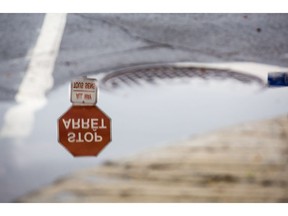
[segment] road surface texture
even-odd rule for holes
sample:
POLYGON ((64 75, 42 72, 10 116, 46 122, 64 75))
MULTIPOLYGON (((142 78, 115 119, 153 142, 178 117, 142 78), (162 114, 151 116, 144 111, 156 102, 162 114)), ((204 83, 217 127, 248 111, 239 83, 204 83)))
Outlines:
MULTIPOLYGON (((287 70, 288 64, 288 14, 0 14, 0 183, 0 202, 11 202, 27 193, 40 188, 76 170, 97 165, 104 161, 100 159, 75 160, 57 143, 56 126, 57 118, 70 106, 67 88, 71 79, 83 75, 93 76, 129 66, 157 63, 179 62, 210 63, 252 62, 270 69, 287 70)), ((133 97, 117 97, 117 91, 109 94, 103 93, 99 103, 112 114, 116 113, 113 117, 114 128, 113 135, 115 144, 121 138, 129 137, 121 129, 127 127, 119 117, 128 116, 125 122, 137 119, 139 110, 129 110, 133 97), (118 111, 126 106, 126 113, 118 111), (129 101, 129 106, 124 102, 129 101)), ((259 98, 260 109, 270 114, 259 116, 256 107, 241 121, 239 115, 234 114, 220 122, 218 127, 246 120, 260 120, 264 118, 287 113, 286 102, 282 97, 288 94, 283 89, 279 91, 268 91, 266 100, 260 95, 251 97, 255 101, 259 98)), ((273 201, 287 201, 287 182, 281 178, 269 179, 256 176, 255 181, 260 181, 265 191, 274 191, 270 198, 265 199, 260 196, 254 200, 273 201), (283 194, 278 193, 279 187, 283 187, 283 194)), ((285 122, 285 116, 281 119, 269 121, 265 135, 274 137, 282 131, 277 122, 285 122)), ((120 164, 117 168, 113 165, 96 168, 97 173, 104 169, 107 175, 111 172, 121 173, 126 165, 120 164)), ((110 148, 111 152, 117 152, 130 148, 133 143, 123 142, 110 148)), ((247 178, 227 171, 225 175, 234 182, 248 182, 247 178)), ((275 170, 287 170, 282 159, 278 154, 276 161, 275 170)), ((241 108, 244 96, 235 96, 234 105, 241 108)), ((209 91, 213 86, 213 82, 202 87, 201 92, 209 91)), ((71 198, 68 193, 66 200, 65 195, 50 200, 67 201, 71 198)), ((282 143, 284 138, 276 138, 284 154, 286 148, 282 143)), ((149 90, 138 98, 154 94, 157 90, 149 90)), ((155 110, 161 106, 161 100, 154 99, 155 110)), ((170 159, 176 161, 183 156, 179 153, 170 159)), ((229 91, 222 91, 219 100, 227 92, 232 92, 234 83, 229 91)), ((203 157, 213 157, 210 152, 205 150, 203 157)), ((184 102, 185 106, 181 106, 182 113, 186 112, 188 105, 184 102)), ((195 106, 191 106, 193 111, 200 114, 204 109, 194 110, 195 106)), ((192 122, 182 115, 187 126, 192 122)), ((126 188, 121 194, 129 200, 129 192, 126 197, 126 188)), ((182 91, 177 97, 180 102, 184 94, 182 91)), ((270 157, 267 152, 269 161, 263 160, 270 168, 270 157)), ((205 102, 212 101, 214 96, 209 96, 205 102)), ((191 127, 197 130, 201 127, 201 121, 199 125, 191 127)), ((168 93, 161 96, 163 100, 169 97, 168 93)), ((249 139, 245 136, 235 136, 240 139, 249 139)), ((147 130, 151 137, 158 137, 158 133, 153 135, 147 130)), ((265 143, 264 148, 275 148, 265 143)), ((258 134, 254 125, 251 130, 258 134)), ((218 106, 209 105, 217 111, 218 106)), ((183 153, 189 148, 183 146, 183 153)), ((126 95, 134 93, 131 89, 126 95)), ((250 110, 246 105, 246 113, 250 110)), ((137 131, 145 131, 145 127, 137 131)), ((278 143, 274 151, 278 151, 278 143)), ((188 178, 183 175, 183 181, 188 178)), ((138 186, 138 180, 133 180, 138 186)), ((219 135, 219 139, 226 139, 219 135)), ((160 115, 165 113, 159 110, 160 115)), ((162 136, 166 135, 163 129, 162 136)), ((173 88, 167 88, 167 92, 173 88)), ((99 201, 105 200, 100 197, 99 201)))
POLYGON ((1 77, 0 82, 0 97, 1 101, 9 100, 13 100, 16 93, 25 73, 29 61, 28 56, 31 49, 35 43, 40 29, 42 25, 43 19, 43 15, 39 14, 0 14, 0 45, 1 49, 0 56, 0 73, 1 77))
POLYGON ((181 61, 204 62, 241 61, 250 61, 283 66, 288 66, 288 46, 287 42, 288 32, 287 14, 74 14, 68 16, 67 22, 54 74, 54 80, 56 85, 68 80, 72 76, 87 73, 105 71, 109 69, 137 64, 181 61))
MULTIPOLYGON (((287 41, 288 31, 287 14, 68 14, 65 29, 53 74, 54 82, 54 88, 75 76, 106 71, 110 69, 138 64, 151 63, 184 61, 199 62, 249 61, 282 66, 288 66, 288 45, 287 41)), ((24 75, 29 59, 29 52, 34 46, 43 21, 44 14, 0 14, 0 44, 1 48, 0 59, 0 73, 1 77, 0 84, 1 94, 0 101, 12 100, 17 92, 20 83, 24 75)))

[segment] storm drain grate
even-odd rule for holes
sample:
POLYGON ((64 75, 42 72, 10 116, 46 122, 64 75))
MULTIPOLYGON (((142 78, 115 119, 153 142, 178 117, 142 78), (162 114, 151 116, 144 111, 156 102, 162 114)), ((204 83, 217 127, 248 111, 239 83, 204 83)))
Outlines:
POLYGON ((212 68, 196 67, 182 67, 170 65, 152 65, 148 66, 142 66, 124 69, 109 73, 109 74, 102 78, 101 83, 102 87, 107 90, 111 90, 119 88, 126 86, 141 85, 141 83, 145 82, 153 84, 157 84, 157 80, 163 80, 181 78, 185 79, 190 78, 215 79, 233 79, 248 84, 256 82, 263 86, 263 83, 261 79, 257 77, 250 75, 237 72, 229 70, 216 69, 212 68))

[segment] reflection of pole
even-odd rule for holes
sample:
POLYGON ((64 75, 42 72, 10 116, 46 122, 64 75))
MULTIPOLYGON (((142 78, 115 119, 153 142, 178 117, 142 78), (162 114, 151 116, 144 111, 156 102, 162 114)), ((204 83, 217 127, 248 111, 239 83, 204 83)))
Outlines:
POLYGON ((268 73, 268 84, 271 86, 288 86, 288 72, 270 72, 272 73, 268 73))

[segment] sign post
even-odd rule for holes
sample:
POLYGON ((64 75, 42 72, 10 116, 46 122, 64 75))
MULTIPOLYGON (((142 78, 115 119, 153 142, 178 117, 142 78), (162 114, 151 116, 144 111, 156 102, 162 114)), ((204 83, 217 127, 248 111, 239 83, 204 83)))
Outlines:
POLYGON ((102 149, 111 141, 111 119, 100 109, 96 106, 98 93, 96 79, 89 79, 84 77, 76 79, 71 82, 71 92, 70 99, 73 106, 58 119, 58 141, 74 156, 97 156, 102 149))

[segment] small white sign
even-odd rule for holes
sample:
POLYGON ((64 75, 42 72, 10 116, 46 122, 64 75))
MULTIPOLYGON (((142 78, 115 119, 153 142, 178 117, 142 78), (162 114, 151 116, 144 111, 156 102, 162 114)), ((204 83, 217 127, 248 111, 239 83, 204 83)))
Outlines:
POLYGON ((71 82, 71 99, 70 99, 73 104, 80 105, 95 105, 97 101, 97 92, 96 79, 92 79, 83 77, 83 78, 76 79, 71 82))

